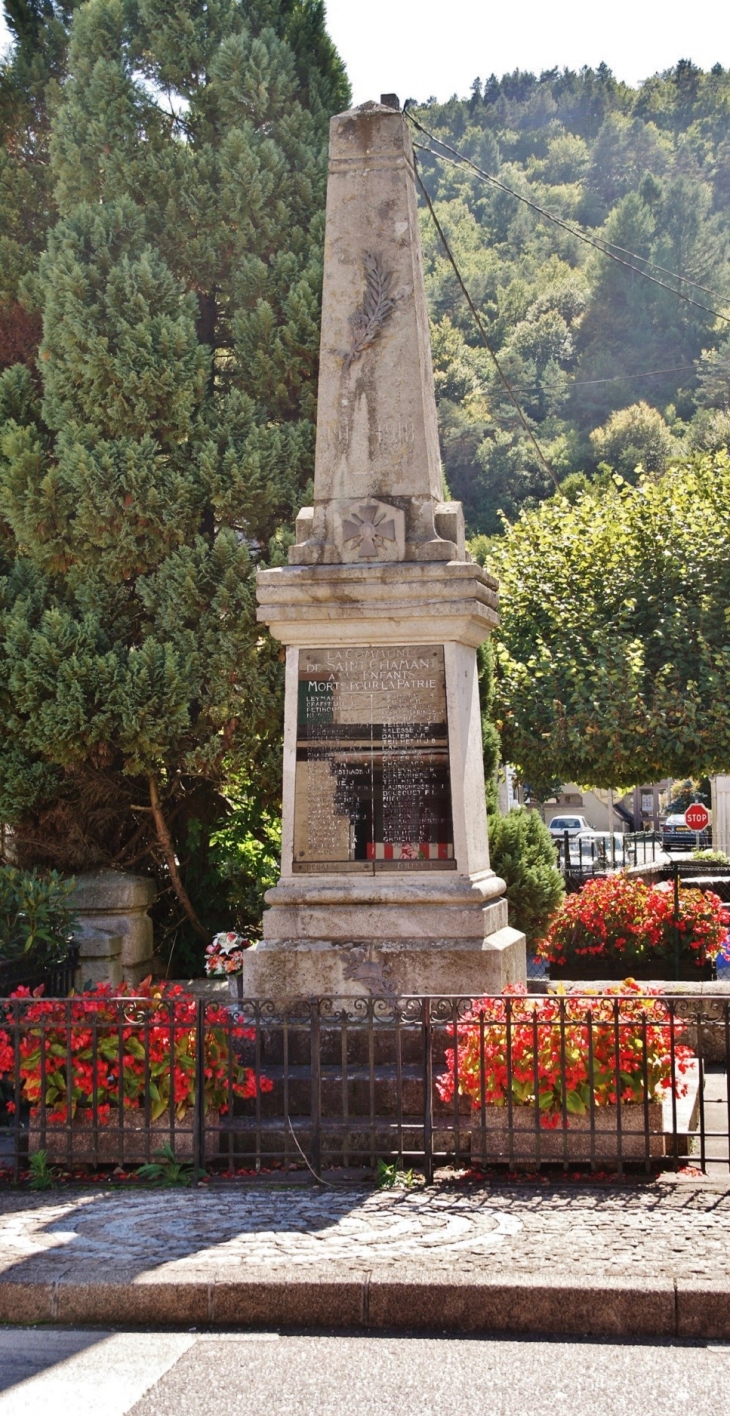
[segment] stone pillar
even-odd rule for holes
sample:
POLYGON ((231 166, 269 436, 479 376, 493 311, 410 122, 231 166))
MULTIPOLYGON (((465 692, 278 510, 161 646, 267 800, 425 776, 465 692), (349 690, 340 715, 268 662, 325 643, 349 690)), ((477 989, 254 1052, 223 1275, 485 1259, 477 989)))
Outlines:
POLYGON ((314 504, 300 513, 289 566, 258 573, 259 618, 286 647, 282 878, 268 894, 262 942, 244 955, 244 991, 276 998, 321 993, 440 993, 477 995, 525 978, 525 937, 508 927, 504 885, 489 865, 476 650, 497 622, 496 582, 466 555, 461 504, 444 502, 410 138, 401 113, 368 103, 331 120, 314 504))
POLYGON ((110 870, 78 875, 70 903, 78 918, 76 936, 80 944, 78 983, 81 988, 88 982, 139 983, 151 971, 153 948, 153 926, 147 912, 156 897, 156 887, 152 879, 110 870))
POLYGON ((713 849, 723 851, 730 856, 730 775, 718 775, 711 778, 712 833, 713 849))

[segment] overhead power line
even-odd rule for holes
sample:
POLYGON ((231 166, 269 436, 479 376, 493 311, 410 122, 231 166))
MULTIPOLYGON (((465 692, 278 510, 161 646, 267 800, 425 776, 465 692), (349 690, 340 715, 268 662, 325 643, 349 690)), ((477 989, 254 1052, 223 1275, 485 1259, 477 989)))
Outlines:
POLYGON ((618 381, 626 381, 657 376, 675 372, 694 371, 695 365, 686 365, 684 366, 673 366, 661 369, 641 372, 623 373, 607 377, 585 380, 576 380, 571 383, 571 387, 582 386, 618 381))
MULTIPOLYGON (((663 369, 640 372, 624 373, 594 379, 582 380, 573 380, 566 371, 561 370, 568 382, 567 387, 570 392, 574 388, 613 382, 619 382, 630 381, 684 371, 694 371, 696 365, 688 365, 684 366, 673 366, 663 369)), ((513 384, 513 387, 523 391, 539 389, 544 386, 541 381, 530 384, 525 383, 513 384)))
MULTIPOLYGON (((694 299, 682 291, 619 256, 607 245, 592 237, 508 186, 479 167, 469 158, 427 129, 406 109, 406 115, 415 128, 431 141, 445 148, 452 158, 416 142, 414 146, 433 157, 457 167, 467 166, 483 181, 490 184, 521 202, 546 220, 560 227, 571 235, 620 265, 672 294, 676 298, 710 314, 730 325, 730 316, 694 299)), ((687 279, 674 274, 673 278, 680 280, 687 279)), ((631 254, 633 259, 645 260, 631 254)))
POLYGON ((609 241, 606 237, 599 238, 605 245, 648 265, 652 268, 670 276, 678 281, 683 282, 714 297, 717 296, 718 292, 686 275, 681 275, 649 259, 623 247, 617 243, 609 241))
POLYGON ((521 424, 533 444, 541 464, 547 472, 554 484, 557 491, 561 491, 560 485, 536 437, 527 420, 489 340, 479 315, 459 270, 426 188, 422 180, 417 162, 415 165, 416 178, 441 241, 445 252, 474 319, 484 345, 493 361, 501 381, 516 411, 521 424))

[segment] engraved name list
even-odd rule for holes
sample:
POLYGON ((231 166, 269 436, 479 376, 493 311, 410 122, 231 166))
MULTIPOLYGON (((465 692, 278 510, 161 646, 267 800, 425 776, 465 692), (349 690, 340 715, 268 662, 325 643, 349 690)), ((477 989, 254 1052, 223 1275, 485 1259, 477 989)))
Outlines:
POLYGON ((443 646, 388 646, 369 648, 299 650, 299 668, 293 871, 386 871, 454 869, 443 646))

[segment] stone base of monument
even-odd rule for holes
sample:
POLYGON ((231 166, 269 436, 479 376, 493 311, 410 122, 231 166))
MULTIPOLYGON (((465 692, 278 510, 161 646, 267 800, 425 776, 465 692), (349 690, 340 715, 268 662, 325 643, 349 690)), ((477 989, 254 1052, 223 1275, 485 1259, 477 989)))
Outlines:
POLYGON ((448 995, 469 997, 500 992, 507 984, 525 981, 525 936, 508 926, 503 882, 489 870, 473 878, 450 874, 370 878, 342 875, 284 878, 266 896, 269 908, 264 917, 264 938, 243 956, 243 995, 278 999, 321 995, 356 996, 448 995))

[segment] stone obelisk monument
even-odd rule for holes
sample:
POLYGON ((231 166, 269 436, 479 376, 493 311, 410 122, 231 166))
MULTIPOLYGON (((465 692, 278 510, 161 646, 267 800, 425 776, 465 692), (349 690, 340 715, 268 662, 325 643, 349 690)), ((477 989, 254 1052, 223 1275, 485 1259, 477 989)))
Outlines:
POLYGON ((405 119, 396 108, 369 103, 331 119, 314 504, 300 512, 289 566, 258 573, 259 618, 287 648, 281 879, 267 898, 262 941, 245 956, 244 992, 277 998, 318 994, 483 994, 525 977, 525 937, 508 926, 503 884, 489 866, 476 650, 497 622, 495 582, 465 553, 462 505, 444 500, 411 148, 405 119))

